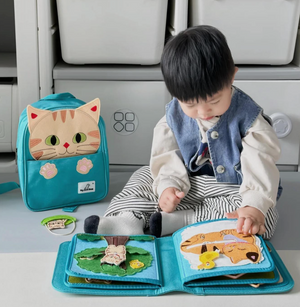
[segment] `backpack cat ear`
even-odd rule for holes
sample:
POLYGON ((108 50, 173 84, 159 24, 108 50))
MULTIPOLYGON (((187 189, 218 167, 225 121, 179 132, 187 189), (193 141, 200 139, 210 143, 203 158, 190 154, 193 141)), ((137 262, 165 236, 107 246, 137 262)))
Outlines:
POLYGON ((91 116, 97 123, 99 122, 100 112, 100 100, 101 99, 97 98, 93 100, 78 108, 75 110, 79 110, 83 111, 91 116))
POLYGON ((36 125, 38 124, 40 120, 50 113, 52 113, 51 111, 43 110, 35 108, 30 105, 28 105, 27 108, 27 112, 28 124, 29 132, 31 133, 36 125))

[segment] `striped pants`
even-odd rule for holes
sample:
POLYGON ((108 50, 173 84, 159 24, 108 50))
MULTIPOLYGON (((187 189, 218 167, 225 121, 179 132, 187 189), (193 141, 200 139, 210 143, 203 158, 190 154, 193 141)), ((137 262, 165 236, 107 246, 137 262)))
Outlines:
MULTIPOLYGON (((190 177, 191 188, 188 194, 182 199, 181 203, 177 206, 176 210, 194 210, 195 214, 195 222, 211 220, 224 218, 224 213, 234 211, 240 207, 242 201, 239 193, 239 186, 221 183, 217 182, 214 177, 204 175, 200 176, 190 177)), ((130 211, 134 213, 137 218, 145 220, 145 229, 149 227, 149 221, 151 214, 160 210, 158 206, 158 198, 153 192, 152 186, 153 180, 151 175, 149 166, 144 166, 133 173, 129 180, 121 192, 114 197, 105 213, 105 216, 112 216, 117 215, 123 211, 130 211)), ((265 222, 266 232, 263 237, 267 239, 271 238, 274 233, 278 218, 278 213, 276 207, 270 209, 267 213, 265 222)))

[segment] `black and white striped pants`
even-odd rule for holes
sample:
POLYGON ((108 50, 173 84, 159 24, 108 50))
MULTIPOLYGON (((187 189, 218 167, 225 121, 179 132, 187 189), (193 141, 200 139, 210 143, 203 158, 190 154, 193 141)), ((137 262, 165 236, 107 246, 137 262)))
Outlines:
MULTIPOLYGON (((242 202, 238 185, 231 185, 217 182, 214 177, 204 175, 200 176, 190 177, 191 188, 188 194, 182 199, 181 203, 177 206, 176 210, 187 210, 192 209, 195 213, 195 222, 211 220, 224 218, 225 212, 231 212, 239 208, 242 202)), ((133 211, 137 218, 142 218, 145 222, 145 228, 149 228, 149 220, 151 215, 155 212, 159 211, 158 204, 158 198, 153 192, 152 186, 153 180, 151 175, 149 166, 144 166, 133 173, 129 180, 121 192, 114 197, 105 213, 105 216, 112 216, 117 215, 123 211, 133 211)), ((276 207, 268 210, 265 223, 266 233, 262 236, 267 239, 271 238, 274 233, 278 218, 278 213, 276 207)))

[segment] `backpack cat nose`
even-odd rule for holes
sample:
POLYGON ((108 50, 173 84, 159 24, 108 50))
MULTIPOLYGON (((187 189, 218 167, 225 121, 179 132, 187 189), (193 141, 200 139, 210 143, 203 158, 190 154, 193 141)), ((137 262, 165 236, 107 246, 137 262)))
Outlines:
POLYGON ((70 145, 70 144, 66 142, 63 146, 67 149, 70 145))

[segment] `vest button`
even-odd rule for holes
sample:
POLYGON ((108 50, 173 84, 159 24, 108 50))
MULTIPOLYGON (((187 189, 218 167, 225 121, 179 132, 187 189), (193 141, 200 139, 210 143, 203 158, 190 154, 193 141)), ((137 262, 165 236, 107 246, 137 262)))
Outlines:
POLYGON ((218 167, 217 165, 216 171, 220 174, 224 173, 225 171, 225 167, 221 165, 219 165, 218 167))
POLYGON ((212 139, 217 139, 219 137, 219 133, 217 131, 213 131, 211 134, 212 139))

